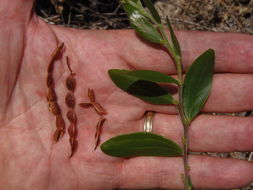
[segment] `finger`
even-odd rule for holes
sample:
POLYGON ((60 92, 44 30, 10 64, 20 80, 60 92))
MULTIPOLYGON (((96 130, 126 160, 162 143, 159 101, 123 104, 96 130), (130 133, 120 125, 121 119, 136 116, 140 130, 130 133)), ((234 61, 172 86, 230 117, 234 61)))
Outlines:
MULTIPOLYGON (((253 138, 249 138, 253 136, 253 117, 246 117, 224 116, 201 115, 192 122, 190 129, 189 135, 190 143, 190 150, 197 152, 223 152, 246 151, 253 151, 253 138)), ((162 114, 155 114, 153 126, 153 132, 162 135, 182 145, 181 138, 183 135, 183 128, 180 120, 178 116, 170 116, 162 114)))
MULTIPOLYGON (((121 179, 119 184, 120 188, 139 189, 153 188, 178 189, 183 189, 183 183, 180 176, 183 172, 182 158, 168 158, 138 157, 136 158, 132 158, 124 161, 122 167, 121 172, 119 178, 121 179)), ((253 167, 252 163, 244 161, 232 159, 227 159, 211 157, 201 156, 190 156, 189 162, 190 164, 190 173, 193 184, 196 189, 230 189, 238 187, 245 185, 249 183, 253 180, 253 167)))
MULTIPOLYGON (((182 47, 183 63, 186 70, 193 61, 202 53, 209 48, 213 48, 216 53, 216 59, 215 68, 216 72, 253 73, 253 64, 251 60, 253 59, 253 54, 252 50, 253 46, 253 36, 242 34, 201 32, 193 31, 179 31, 177 34, 179 41, 182 47)), ((132 31, 119 31, 119 35, 122 36, 121 45, 121 57, 128 63, 137 69, 147 69, 154 70, 171 74, 175 74, 176 72, 175 67, 167 53, 161 46, 148 43, 141 39, 132 31)))
MULTIPOLYGON (((190 129, 189 135, 190 143, 190 151, 197 152, 224 152, 247 151, 253 151, 253 138, 251 138, 253 135, 253 117, 242 117, 218 115, 215 116, 211 115, 201 115, 192 122, 190 129)), ((161 135, 172 140, 181 146, 182 146, 183 127, 179 118, 177 115, 171 115, 155 113, 153 120, 153 133, 161 135)), ((105 122, 104 128, 105 130, 102 136, 102 142, 104 142, 111 137, 116 135, 129 133, 136 132, 140 132, 144 131, 144 117, 140 119, 127 121, 121 120, 112 120, 111 117, 107 117, 107 122, 105 122)))
POLYGON ((211 93, 204 108, 205 113, 206 112, 238 112, 245 111, 253 109, 253 75, 248 74, 217 74, 219 75, 215 75, 214 79, 211 93))

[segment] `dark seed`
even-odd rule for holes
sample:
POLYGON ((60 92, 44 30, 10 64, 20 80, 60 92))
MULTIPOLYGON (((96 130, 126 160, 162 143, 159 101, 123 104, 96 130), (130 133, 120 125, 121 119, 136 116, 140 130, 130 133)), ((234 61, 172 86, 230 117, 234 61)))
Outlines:
POLYGON ((73 75, 69 75, 66 80, 66 86, 68 90, 73 92, 74 90, 75 92, 76 86, 76 81, 73 75))
POLYGON ((70 140, 71 149, 71 153, 69 157, 70 159, 76 151, 78 146, 78 143, 76 139, 70 139, 69 142, 70 140))
POLYGON ((68 132, 71 140, 71 138, 75 138, 76 140, 77 134, 77 129, 75 124, 70 124, 68 128, 68 132))
POLYGON ((73 112, 75 111, 69 110, 66 115, 69 121, 74 124, 76 123, 76 114, 73 112))
POLYGON ((74 108, 75 106, 75 98, 73 94, 72 93, 68 93, 65 97, 65 101, 66 105, 70 108, 74 108))

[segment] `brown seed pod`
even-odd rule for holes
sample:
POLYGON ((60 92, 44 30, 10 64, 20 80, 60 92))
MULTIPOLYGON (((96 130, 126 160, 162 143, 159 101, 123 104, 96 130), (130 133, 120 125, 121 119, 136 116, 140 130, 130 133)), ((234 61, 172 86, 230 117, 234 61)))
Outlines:
POLYGON ((79 106, 85 108, 93 106, 92 105, 92 103, 79 103, 79 106))
POLYGON ((56 129, 56 131, 54 133, 53 138, 55 142, 58 142, 60 138, 61 134, 61 130, 60 129, 56 129))
POLYGON ((75 98, 73 94, 72 93, 68 93, 65 97, 65 101, 66 105, 70 108, 74 108, 75 106, 75 98))
POLYGON ((92 104, 95 110, 99 115, 103 115, 107 114, 107 113, 103 107, 98 103, 96 102, 92 102, 92 104))
POLYGON ((48 88, 52 87, 51 88, 54 86, 54 82, 53 77, 51 73, 50 72, 47 76, 46 83, 48 88))
POLYGON ((57 142, 61 139, 64 134, 64 130, 60 129, 56 129, 56 131, 54 133, 53 138, 55 142, 57 142))
POLYGON ((70 159, 76 151, 78 147, 78 141, 76 139, 72 138, 70 139, 69 140, 71 147, 71 153, 69 157, 70 159))
POLYGON ((96 149, 100 142, 100 137, 102 130, 103 123, 104 123, 106 119, 102 117, 101 116, 97 124, 96 129, 95 138, 95 142, 94 151, 96 149))
POLYGON ((95 97, 93 89, 90 89, 89 87, 88 91, 88 95, 89 99, 91 102, 95 102, 95 97))
POLYGON ((74 92, 76 88, 76 81, 73 75, 69 75, 66 80, 66 86, 68 90, 74 92))
POLYGON ((56 118, 56 125, 57 129, 60 129, 65 130, 65 123, 63 118, 62 115, 57 115, 56 118))
POLYGON ((54 89, 50 87, 49 89, 48 87, 47 97, 47 101, 51 102, 56 101, 57 97, 56 99, 56 95, 54 89))
POLYGON ((55 116, 61 114, 61 111, 59 106, 54 100, 53 102, 49 102, 49 109, 55 116))
POLYGON ((61 52, 64 46, 64 43, 61 44, 61 45, 54 50, 51 56, 50 62, 48 68, 48 73, 52 73, 53 72, 54 64, 55 60, 57 59, 61 52))
POLYGON ((77 130, 76 125, 72 123, 72 124, 69 125, 68 130, 68 131, 70 138, 76 138, 77 136, 77 130))
POLYGON ((73 110, 69 110, 66 115, 70 123, 76 124, 77 118, 76 120, 76 115, 73 110))

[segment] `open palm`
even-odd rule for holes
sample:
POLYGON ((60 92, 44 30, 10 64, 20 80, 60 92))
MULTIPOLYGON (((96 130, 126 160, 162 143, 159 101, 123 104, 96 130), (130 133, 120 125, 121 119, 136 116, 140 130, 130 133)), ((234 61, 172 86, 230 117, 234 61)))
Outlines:
MULTIPOLYGON (((157 112, 154 119, 154 132, 170 138, 179 143, 182 135, 182 128, 173 106, 161 106, 151 105, 127 94, 116 87, 108 77, 107 70, 113 68, 122 68, 151 69, 170 74, 175 74, 175 69, 167 53, 163 50, 142 41, 131 31, 83 31, 48 25, 31 12, 33 4, 32 0, 1 0, 0 5, 0 23, 2 27, 0 31, 0 96, 0 187, 4 190, 18 189, 23 190, 32 189, 41 190, 50 189, 75 190, 79 189, 92 190, 107 190, 119 188, 141 189, 159 187, 169 189, 179 189, 183 187, 180 175, 183 171, 181 158, 165 158, 143 157, 126 159, 118 158, 113 158, 103 154, 99 149, 93 151, 95 127, 99 117, 91 107, 86 109, 76 106, 79 147, 73 157, 69 160, 70 148, 67 134, 57 143, 53 142, 52 137, 55 127, 55 118, 48 110, 46 98, 46 89, 45 81, 50 55, 60 42, 65 42, 65 47, 62 57, 55 62, 54 76, 58 102, 65 114, 67 110, 64 100, 67 90, 64 82, 69 73, 64 58, 69 55, 72 69, 76 72, 77 88, 75 95, 78 103, 88 101, 87 94, 88 87, 94 89, 97 101, 102 104, 108 112, 101 137, 102 141, 119 134, 143 130, 143 116, 146 110, 151 110, 157 112)), ((236 34, 217 34, 194 32, 179 32, 178 36, 183 45, 185 68, 189 65, 195 57, 209 47, 214 48, 218 54, 216 72, 224 74, 216 74, 212 93, 204 109, 207 112, 232 112, 253 110, 253 69, 252 58, 253 38, 249 36, 236 34)), ((190 150, 195 151, 214 151, 218 152, 241 151, 253 151, 253 137, 252 118, 246 118, 223 116, 203 115, 194 121, 190 130, 190 150)), ((253 164, 243 161, 208 157, 204 156, 190 156, 191 175, 195 187, 205 189, 210 188, 217 189, 230 188, 244 185, 253 180, 253 164)))

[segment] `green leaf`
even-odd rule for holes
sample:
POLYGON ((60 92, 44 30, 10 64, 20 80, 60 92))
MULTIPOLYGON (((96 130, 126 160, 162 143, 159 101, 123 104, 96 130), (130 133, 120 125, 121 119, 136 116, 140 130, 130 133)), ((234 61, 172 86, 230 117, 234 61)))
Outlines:
POLYGON ((139 80, 144 80, 152 82, 161 83, 173 83, 179 85, 179 81, 173 78, 168 75, 155 71, 149 70, 137 70, 131 71, 127 70, 113 69, 108 72, 114 73, 125 74, 135 77, 139 80))
POLYGON ((186 74, 186 75, 183 88, 183 106, 184 112, 188 122, 189 122, 196 117, 203 107, 210 93, 212 84, 214 67, 215 58, 215 54, 214 50, 210 49, 209 49, 197 58, 191 66, 189 70, 186 74))
POLYGON ((148 8, 152 16, 156 21, 157 23, 161 24, 161 18, 158 13, 156 9, 151 1, 152 0, 143 0, 144 5, 148 8))
MULTIPOLYGON (((147 75, 145 76, 145 72, 140 72, 142 77, 135 76, 138 74, 138 73, 132 71, 122 70, 113 69, 108 71, 109 74, 114 83, 120 88, 128 93, 137 97, 143 100, 153 104, 177 104, 177 101, 173 99, 172 95, 167 92, 167 91, 157 84, 151 80, 144 80, 142 79, 147 79, 147 75)), ((157 77, 156 80, 153 81, 158 81, 157 77)), ((164 80, 159 80, 162 81, 164 80)))
POLYGON ((151 133, 145 132, 139 132, 137 133, 133 133, 121 135, 112 138, 107 141, 100 146, 101 150, 105 153, 112 156, 117 157, 124 157, 145 156, 161 156, 165 157, 174 156, 180 156, 182 155, 182 151, 181 147, 174 142, 162 136, 151 133))
POLYGON ((170 32, 171 39, 173 46, 173 48, 176 54, 181 57, 181 50, 180 45, 177 39, 173 29, 168 18, 169 17, 166 17, 166 21, 170 32))
POLYGON ((139 9, 135 7, 128 3, 122 3, 123 6, 125 10, 128 14, 131 26, 135 29, 137 33, 145 39, 151 42, 160 44, 163 39, 162 39, 161 35, 158 31, 148 19, 143 15, 141 13, 139 9))

